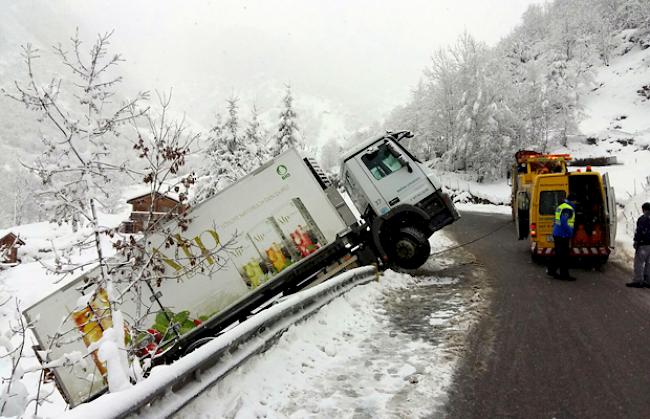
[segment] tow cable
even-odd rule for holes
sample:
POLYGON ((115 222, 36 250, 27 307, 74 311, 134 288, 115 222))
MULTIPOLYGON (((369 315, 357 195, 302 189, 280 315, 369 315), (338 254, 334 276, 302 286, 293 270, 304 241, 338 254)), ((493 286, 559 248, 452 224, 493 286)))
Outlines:
POLYGON ((509 220, 503 223, 496 228, 492 230, 485 234, 471 240, 442 250, 431 254, 430 256, 434 256, 442 254, 447 252, 453 250, 464 247, 479 241, 495 233, 503 228, 507 225, 511 224, 513 222, 509 220))

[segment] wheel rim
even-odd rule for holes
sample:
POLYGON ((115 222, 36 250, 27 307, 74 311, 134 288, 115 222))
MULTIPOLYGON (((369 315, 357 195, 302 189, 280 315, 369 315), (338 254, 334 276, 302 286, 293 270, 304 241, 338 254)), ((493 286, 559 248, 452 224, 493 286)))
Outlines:
POLYGON ((416 254, 417 250, 415 244, 409 240, 403 239, 397 242, 395 247, 396 253, 399 258, 403 260, 407 260, 413 258, 416 254))

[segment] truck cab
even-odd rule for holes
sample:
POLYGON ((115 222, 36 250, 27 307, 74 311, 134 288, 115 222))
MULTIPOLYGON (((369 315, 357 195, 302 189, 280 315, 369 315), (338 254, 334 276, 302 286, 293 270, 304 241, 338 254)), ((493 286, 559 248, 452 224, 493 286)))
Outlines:
POLYGON ((407 130, 395 133, 388 133, 381 137, 365 142, 344 156, 341 168, 341 179, 345 189, 371 230, 376 251, 384 261, 397 268, 412 269, 421 266, 430 254, 428 238, 436 231, 458 219, 459 215, 449 197, 443 193, 435 177, 399 141, 414 136, 407 130))

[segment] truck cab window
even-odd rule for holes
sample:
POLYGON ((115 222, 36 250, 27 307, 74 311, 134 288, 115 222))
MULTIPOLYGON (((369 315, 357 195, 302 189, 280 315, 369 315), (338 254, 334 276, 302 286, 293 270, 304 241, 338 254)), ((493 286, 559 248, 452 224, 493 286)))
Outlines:
POLYGON ((402 163, 398 159, 385 144, 378 147, 376 151, 363 155, 362 160, 368 169, 377 180, 379 180, 387 176, 392 173, 397 171, 403 167, 402 163))
POLYGON ((552 191, 543 191, 540 193, 539 210, 539 215, 554 215, 557 207, 560 203, 562 203, 566 196, 565 191, 559 190, 552 191))

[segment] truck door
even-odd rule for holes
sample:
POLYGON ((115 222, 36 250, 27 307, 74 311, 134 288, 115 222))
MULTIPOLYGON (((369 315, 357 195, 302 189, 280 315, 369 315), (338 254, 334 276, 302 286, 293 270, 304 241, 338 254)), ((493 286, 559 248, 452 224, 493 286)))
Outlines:
POLYGON ((560 174, 554 175, 539 176, 535 185, 531 192, 532 198, 530 216, 530 223, 535 225, 535 235, 531 232, 531 240, 537 242, 538 246, 544 248, 553 247, 553 239, 552 234, 556 208, 566 198, 569 187, 568 176, 560 174))
POLYGON ((398 147, 391 147, 388 142, 383 142, 360 156, 360 161, 367 175, 378 191, 391 208, 400 204, 410 204, 415 205, 427 196, 436 191, 418 164, 405 154, 400 153, 398 147))
POLYGON ((615 247, 615 240, 617 225, 617 210, 614 190, 609 179, 609 175, 607 173, 602 176, 605 195, 605 201, 606 214, 608 226, 608 235, 609 247, 615 247))

